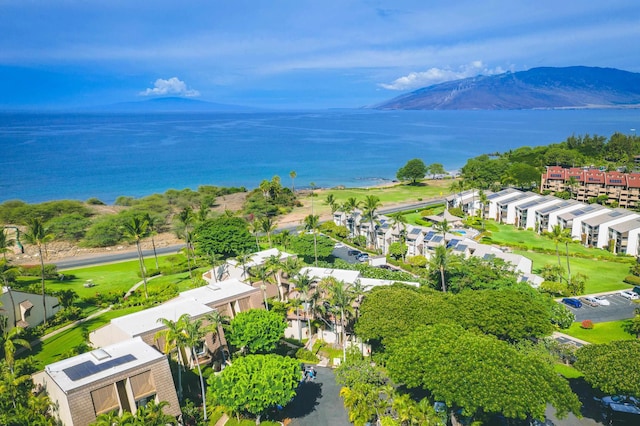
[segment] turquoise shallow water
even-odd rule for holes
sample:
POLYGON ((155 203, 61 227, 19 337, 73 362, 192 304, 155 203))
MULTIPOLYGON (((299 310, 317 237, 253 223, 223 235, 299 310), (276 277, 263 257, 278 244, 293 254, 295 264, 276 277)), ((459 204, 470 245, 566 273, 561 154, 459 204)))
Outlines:
POLYGON ((195 188, 200 185, 237 186, 256 187, 262 179, 279 175, 285 185, 290 185, 289 171, 297 170, 296 187, 308 186, 312 182, 319 186, 368 186, 394 178, 398 168, 411 158, 421 158, 427 163, 440 162, 449 170, 461 168, 469 157, 528 145, 532 146, 561 141, 572 134, 600 134, 608 137, 615 131, 630 133, 631 129, 640 128, 640 110, 476 111, 394 111, 342 110, 338 111, 303 112, 168 114, 0 114, 0 201, 15 199, 33 202, 67 198, 83 200, 94 196, 110 204, 120 195, 141 196, 170 189, 195 188))

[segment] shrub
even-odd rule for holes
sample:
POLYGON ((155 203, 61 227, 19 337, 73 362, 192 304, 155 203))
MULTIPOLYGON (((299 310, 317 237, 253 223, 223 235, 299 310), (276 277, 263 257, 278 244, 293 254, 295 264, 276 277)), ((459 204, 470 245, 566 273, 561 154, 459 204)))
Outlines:
POLYGON ((583 320, 581 323, 581 328, 586 329, 593 329, 594 327, 594 325, 591 320, 583 320))
POLYGON ((94 197, 87 199, 86 203, 90 205, 105 205, 105 203, 99 199, 94 197))
POLYGON ((305 348, 301 348, 297 350, 295 355, 297 360, 298 359, 306 362, 310 362, 315 363, 319 362, 319 358, 314 354, 312 352, 305 348))
POLYGON ((632 275, 628 275, 630 276, 626 276, 623 281, 628 284, 633 285, 640 285, 640 277, 638 276, 632 275))
MULTIPOLYGON (((29 276, 40 277, 41 275, 41 265, 25 265, 20 267, 21 275, 25 276, 29 276)), ((49 279, 58 277, 57 266, 53 264, 44 264, 44 272, 45 278, 49 279)))

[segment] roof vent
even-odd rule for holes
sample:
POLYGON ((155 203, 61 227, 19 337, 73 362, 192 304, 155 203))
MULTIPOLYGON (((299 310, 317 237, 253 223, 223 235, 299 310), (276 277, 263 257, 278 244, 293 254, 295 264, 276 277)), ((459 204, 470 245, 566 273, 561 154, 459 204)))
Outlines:
POLYGON ((111 357, 111 355, 103 349, 98 349, 91 352, 91 353, 98 361, 102 361, 103 360, 111 357))

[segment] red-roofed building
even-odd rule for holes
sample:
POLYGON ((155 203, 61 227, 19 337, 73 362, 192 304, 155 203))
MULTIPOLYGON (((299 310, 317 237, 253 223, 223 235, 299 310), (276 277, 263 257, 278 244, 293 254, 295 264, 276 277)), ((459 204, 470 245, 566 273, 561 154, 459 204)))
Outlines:
POLYGON ((598 169, 564 168, 557 166, 548 166, 541 179, 541 192, 553 194, 560 192, 569 192, 572 198, 582 202, 587 202, 591 199, 606 196, 608 205, 614 205, 624 208, 632 208, 637 207, 640 200, 640 173, 604 172, 598 169))

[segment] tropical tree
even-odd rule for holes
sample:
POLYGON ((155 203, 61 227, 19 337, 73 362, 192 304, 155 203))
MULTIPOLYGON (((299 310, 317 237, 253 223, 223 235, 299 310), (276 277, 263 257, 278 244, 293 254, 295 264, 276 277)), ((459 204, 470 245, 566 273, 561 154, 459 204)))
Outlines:
POLYGON ((325 203, 330 207, 331 211, 332 214, 336 212, 338 210, 339 206, 337 202, 333 193, 329 193, 325 199, 325 203))
POLYGON ((297 176, 297 174, 295 170, 291 170, 293 171, 290 171, 289 175, 292 181, 292 193, 295 194, 295 179, 297 176))
POLYGON ((184 343, 186 347, 188 347, 191 353, 191 357, 197 368, 201 386, 204 418, 205 424, 207 420, 206 397, 206 391, 202 372, 196 351, 196 347, 202 344, 207 330, 202 327, 202 320, 200 319, 193 321, 192 322, 188 314, 185 314, 180 318, 185 317, 181 320, 182 332, 184 335, 184 343))
POLYGON ((20 336, 24 336, 24 329, 21 327, 14 327, 3 333, 3 347, 5 360, 12 374, 14 373, 15 355, 18 346, 25 347, 23 348, 31 349, 30 343, 25 339, 20 336))
POLYGON ((194 216, 193 209, 189 206, 187 206, 178 213, 177 218, 182 227, 183 231, 183 235, 185 239, 186 248, 185 255, 186 253, 189 275, 191 280, 193 280, 191 265, 191 258, 190 254, 191 248, 191 226, 193 223, 195 218, 194 216))
POLYGON ((583 373, 586 381, 594 387, 609 395, 640 395, 640 363, 640 340, 625 340, 623 341, 615 341, 605 344, 593 344, 580 347, 576 352, 577 359, 574 366, 583 373))
POLYGON ((564 243, 566 248, 566 259, 568 271, 568 275, 567 282, 569 283, 571 279, 570 265, 569 260, 569 251, 568 246, 573 240, 571 236, 571 229, 567 228, 563 228, 560 224, 556 224, 551 231, 546 232, 542 235, 544 235, 555 243, 556 253, 558 261, 558 264, 561 268, 561 263, 559 251, 559 245, 564 243))
POLYGON ((314 285, 313 279, 309 275, 308 271, 305 271, 305 273, 296 275, 291 281, 294 285, 295 290, 299 293, 298 297, 302 297, 304 305, 307 322, 308 332, 311 333, 310 311, 309 300, 309 293, 314 285))
POLYGON ((286 323, 283 317, 277 312, 258 309, 252 309, 247 311, 238 313, 231 321, 229 328, 230 334, 228 341, 235 347, 240 349, 245 353, 265 353, 274 350, 279 340, 283 337, 286 323))
POLYGON ((326 299, 330 305, 336 308, 340 314, 341 322, 341 343, 343 347, 343 361, 346 361, 346 329, 345 314, 349 314, 352 310, 352 305, 355 299, 355 295, 349 286, 343 281, 338 280, 333 277, 328 277, 323 279, 318 283, 318 287, 327 295, 326 299))
MULTIPOLYGON (((156 403, 156 401, 152 399, 144 406, 140 407, 137 409, 133 424, 148 426, 158 426, 177 425, 179 424, 175 417, 164 413, 164 408, 170 405, 167 401, 161 401, 156 403)), ((204 418, 206 422, 206 410, 204 418)), ((205 399, 203 395, 203 406, 205 399)))
POLYGON ((441 288, 442 292, 445 293, 447 292, 446 278, 446 274, 448 270, 455 255, 451 254, 451 249, 449 249, 444 245, 440 245, 435 248, 433 256, 429 260, 429 269, 435 271, 439 271, 441 288))
POLYGON ((369 195, 365 197, 363 206, 364 212, 364 218, 368 219, 370 226, 369 231, 371 242, 371 246, 375 248, 377 246, 377 242, 374 225, 374 221, 376 217, 377 210, 381 205, 380 199, 374 195, 369 195))
POLYGON ((434 180, 436 175, 443 175, 447 172, 446 171, 444 167, 441 163, 433 163, 428 166, 428 173, 432 174, 431 175, 434 180))
POLYGON ((421 159, 416 158, 410 160, 402 167, 397 171, 396 177, 401 181, 410 180, 412 184, 416 184, 418 180, 423 179, 428 172, 428 168, 425 164, 421 159))
POLYGON ((163 221, 159 216, 153 215, 146 213, 144 219, 147 223, 147 227, 148 235, 151 237, 152 247, 154 255, 156 269, 159 269, 159 265, 154 236, 155 237, 157 235, 163 222, 163 221))
POLYGON ((163 339, 164 341, 164 345, 162 349, 163 353, 170 354, 173 349, 175 348, 177 352, 178 366, 178 397, 182 399, 183 390, 182 381, 182 369, 184 369, 186 361, 185 350, 187 346, 184 330, 184 325, 185 321, 189 321, 189 314, 184 314, 175 321, 163 318, 158 319, 158 322, 163 324, 165 328, 157 332, 154 337, 156 340, 163 339))
POLYGON ((281 259, 281 255, 279 251, 278 254, 269 256, 265 261, 264 265, 271 276, 275 278, 279 296, 279 301, 285 301, 284 289, 282 282, 282 276, 284 264, 281 259))
POLYGON ((319 224, 319 216, 311 214, 304 218, 304 227, 305 231, 312 233, 314 238, 314 249, 315 265, 317 268, 318 264, 317 239, 317 231, 319 224))
POLYGON ((205 320, 209 323, 205 330, 212 333, 212 339, 218 338, 219 345, 223 360, 226 365, 226 358, 223 337, 224 336, 223 325, 229 323, 230 319, 229 317, 221 314, 218 310, 215 310, 205 316, 205 320))
POLYGON ((449 223, 446 219, 443 219, 442 222, 436 223, 433 225, 433 229, 437 232, 441 233, 443 238, 443 243, 447 244, 446 243, 446 234, 451 231, 451 227, 449 223))
POLYGON ((392 227, 398 228, 400 240, 401 243, 404 244, 406 240, 406 230, 407 220, 405 216, 404 212, 396 212, 390 214, 391 222, 392 227))
POLYGON ((488 197, 484 191, 480 189, 479 194, 479 201, 482 207, 481 211, 482 223, 482 228, 484 231, 485 227, 485 209, 489 202, 488 197))
POLYGON ((6 253, 10 252, 11 251, 10 247, 11 247, 15 244, 15 240, 9 238, 6 229, 3 228, 0 232, 0 251, 3 256, 3 258, 6 262, 6 253))
POLYGON ((285 406, 296 394, 296 389, 299 384, 300 376, 300 365, 298 360, 273 354, 267 355, 250 355, 238 358, 218 375, 210 375, 208 382, 209 386, 207 395, 212 405, 219 405, 227 408, 239 418, 240 412, 247 412, 256 416, 256 424, 260 424, 261 415, 267 410, 278 405, 285 406))
POLYGON ((145 298, 148 298, 146 270, 144 263, 144 259, 141 248, 140 243, 141 240, 148 235, 148 223, 146 219, 138 216, 132 216, 130 220, 123 225, 123 234, 129 239, 135 242, 138 254, 139 265, 142 279, 143 278, 145 298))
MULTIPOLYGON (((10 299, 11 305, 15 306, 13 299, 13 295, 11 289, 10 284, 15 281, 20 274, 20 270, 16 267, 11 264, 8 259, 2 259, 0 262, 0 277, 10 299)), ((16 322, 16 317, 13 313, 11 320, 11 326, 15 328, 16 322)))
POLYGON ((268 217, 270 216, 265 216, 259 221, 260 230, 266 234, 268 238, 269 247, 271 248, 272 246, 271 236, 272 232, 276 229, 276 225, 273 219, 274 218, 268 217))
POLYGON ((27 223, 27 230, 24 236, 25 241, 33 245, 37 246, 38 250, 41 268, 41 280, 42 298, 44 317, 44 324, 47 325, 47 315, 45 287, 45 277, 44 256, 43 251, 46 247, 46 243, 52 240, 53 236, 44 225, 42 220, 36 217, 30 218, 27 223))
POLYGON ((239 217, 222 216, 213 219, 209 219, 196 227, 193 233, 193 242, 195 247, 203 253, 215 253, 225 258, 234 257, 246 252, 253 252, 256 248, 253 236, 249 233, 247 220, 239 217))

